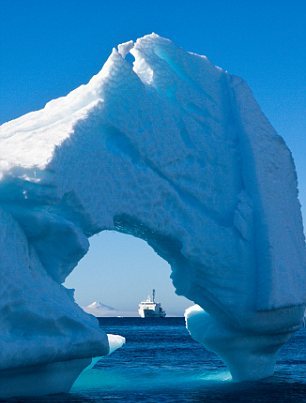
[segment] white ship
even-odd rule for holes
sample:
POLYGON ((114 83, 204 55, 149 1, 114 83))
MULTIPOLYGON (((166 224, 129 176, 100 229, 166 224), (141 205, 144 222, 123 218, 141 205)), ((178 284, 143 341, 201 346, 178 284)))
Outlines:
POLYGON ((162 308, 160 303, 155 302, 155 289, 153 289, 152 298, 152 300, 150 296, 144 301, 142 301, 139 305, 139 310, 138 308, 139 315, 143 318, 152 317, 156 317, 160 318, 166 316, 166 312, 162 308))

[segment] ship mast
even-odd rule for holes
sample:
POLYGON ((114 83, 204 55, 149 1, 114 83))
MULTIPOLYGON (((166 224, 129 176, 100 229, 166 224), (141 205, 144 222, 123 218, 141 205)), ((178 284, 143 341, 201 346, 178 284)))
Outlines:
POLYGON ((155 303, 155 289, 153 289, 152 298, 153 296, 153 303, 155 303))

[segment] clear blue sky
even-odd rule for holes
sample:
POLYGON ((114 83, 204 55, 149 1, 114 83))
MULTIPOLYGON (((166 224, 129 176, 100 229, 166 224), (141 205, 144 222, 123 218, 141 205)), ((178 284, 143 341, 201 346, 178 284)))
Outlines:
MULTIPOLYGON (((0 123, 9 120, 32 110, 41 108, 48 100, 65 94, 86 81, 99 70, 114 45, 153 32, 168 37, 187 50, 207 55, 212 62, 246 79, 265 113, 292 150, 298 171, 300 195, 304 216, 306 209, 306 0, 283 1, 271 0, 214 0, 209 1, 201 0, 153 0, 119 0, 0 0, 0 123)), ((159 290, 160 298, 169 311, 182 311, 185 302, 175 298, 169 279, 169 267, 148 248, 143 241, 118 234, 104 233, 93 239, 91 252, 79 266, 68 284, 77 288, 77 299, 82 305, 101 298, 105 303, 123 309, 133 309, 139 298, 144 297, 153 285, 159 290), (156 276, 152 279, 148 273, 153 271, 156 276)))

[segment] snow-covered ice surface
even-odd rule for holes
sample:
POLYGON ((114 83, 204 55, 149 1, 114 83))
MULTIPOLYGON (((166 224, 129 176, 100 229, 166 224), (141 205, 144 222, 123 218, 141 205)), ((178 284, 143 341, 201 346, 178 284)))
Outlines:
MULTIPOLYGON (((64 97, 49 102, 44 109, 28 114, 0 126, 0 242, 1 246, 0 327, 0 396, 6 374, 23 368, 97 357, 108 354, 109 343, 94 317, 87 314, 75 304, 72 292, 61 285, 88 249, 90 236, 104 230, 117 230, 146 240, 172 266, 172 279, 177 292, 198 304, 186 312, 187 326, 194 338, 221 356, 237 380, 261 378, 272 374, 277 350, 300 325, 306 301, 306 256, 295 170, 290 152, 281 137, 277 135, 261 111, 244 81, 211 64, 206 57, 184 51, 168 40, 153 34, 115 48, 100 72, 89 81, 64 97), (133 63, 125 58, 128 53, 136 59, 133 63)), ((53 390, 53 384, 45 386, 45 393, 53 390)))

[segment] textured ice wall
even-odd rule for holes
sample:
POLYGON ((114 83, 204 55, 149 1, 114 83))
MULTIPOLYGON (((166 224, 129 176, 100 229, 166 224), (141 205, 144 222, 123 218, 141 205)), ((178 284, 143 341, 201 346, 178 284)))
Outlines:
POLYGON ((0 367, 4 369, 108 354, 108 344, 95 319, 82 312, 73 301, 73 297, 61 284, 88 249, 88 237, 103 230, 118 230, 144 239, 172 266, 172 278, 177 293, 184 295, 204 309, 191 308, 187 314, 187 325, 193 337, 220 355, 225 361, 236 379, 252 379, 270 375, 273 371, 276 351, 299 326, 306 301, 306 257, 295 171, 290 152, 260 110, 249 89, 242 80, 211 64, 206 57, 184 51, 168 40, 153 34, 115 48, 100 72, 85 84, 64 97, 51 101, 42 110, 25 115, 0 127, 0 200, 1 214, 0 241, 1 268, 0 299, 0 367), (133 63, 125 56, 129 53, 136 59, 133 63))

